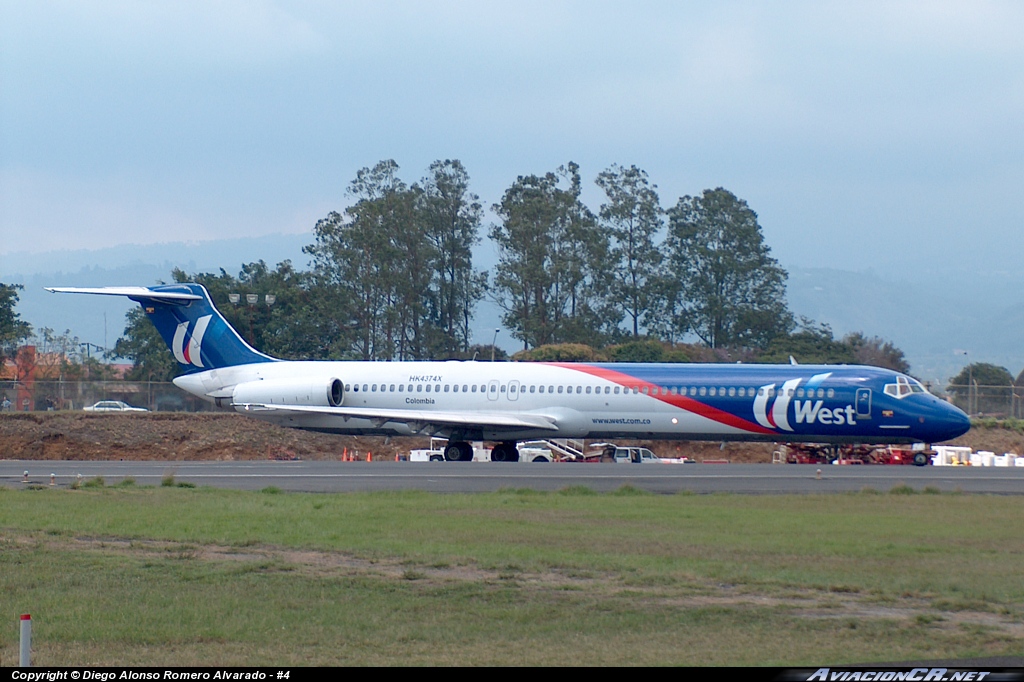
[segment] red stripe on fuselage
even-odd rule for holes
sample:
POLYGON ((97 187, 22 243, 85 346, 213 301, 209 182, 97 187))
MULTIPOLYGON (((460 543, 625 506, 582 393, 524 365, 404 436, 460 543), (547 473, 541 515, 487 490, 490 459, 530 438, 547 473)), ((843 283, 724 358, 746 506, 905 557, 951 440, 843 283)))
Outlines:
POLYGON ((582 372, 613 382, 628 388, 635 386, 640 390, 647 386, 649 392, 647 396, 725 425, 758 434, 774 434, 774 431, 725 411, 715 408, 683 395, 660 395, 660 385, 645 381, 619 371, 584 364, 568 363, 545 363, 550 365, 582 372), (650 389, 659 388, 659 395, 650 395, 650 389))

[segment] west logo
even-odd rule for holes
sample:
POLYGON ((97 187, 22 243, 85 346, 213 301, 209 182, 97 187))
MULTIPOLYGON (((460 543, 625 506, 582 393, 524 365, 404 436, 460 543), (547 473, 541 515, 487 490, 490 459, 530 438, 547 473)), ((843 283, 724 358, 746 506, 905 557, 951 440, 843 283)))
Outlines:
MULTIPOLYGON (((776 393, 774 383, 760 387, 754 401, 753 412, 757 423, 764 427, 789 431, 794 430, 789 421, 789 403, 794 402, 795 420, 797 424, 807 423, 811 424, 816 423, 837 425, 848 424, 855 425, 853 405, 849 405, 844 408, 829 409, 823 407, 823 401, 810 401, 792 400, 802 379, 798 378, 785 381, 776 393)), ((806 384, 809 397, 832 373, 813 375, 806 384)))
POLYGON ((193 332, 186 343, 189 321, 182 322, 177 325, 172 343, 172 351, 177 361, 184 365, 193 365, 200 368, 204 367, 201 357, 201 346, 204 335, 213 315, 206 315, 197 319, 193 332))
POLYGON ((855 413, 853 405, 831 409, 823 407, 823 401, 819 400, 815 402, 798 400, 794 402, 795 419, 797 424, 806 423, 811 424, 816 423, 838 425, 848 424, 855 425, 855 413))

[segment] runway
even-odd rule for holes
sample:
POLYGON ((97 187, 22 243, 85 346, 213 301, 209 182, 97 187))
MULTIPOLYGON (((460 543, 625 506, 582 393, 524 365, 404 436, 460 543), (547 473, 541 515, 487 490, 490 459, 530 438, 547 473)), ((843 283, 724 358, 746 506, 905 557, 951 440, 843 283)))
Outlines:
POLYGON ((795 494, 856 492, 868 488, 884 493, 903 482, 920 492, 929 486, 940 491, 985 494, 1024 494, 1024 468, 956 467, 698 464, 686 465, 483 463, 338 462, 322 461, 168 462, 138 461, 31 461, 0 460, 0 485, 12 488, 25 487, 24 472, 29 471, 28 484, 49 485, 53 473, 56 487, 70 487, 81 475, 84 481, 101 475, 108 486, 131 476, 139 485, 159 485, 168 474, 178 481, 221 488, 259 490, 269 486, 293 492, 341 492, 415 490, 445 493, 493 492, 503 488, 527 488, 550 492, 578 484, 603 493, 628 485, 658 494, 694 493, 795 494))

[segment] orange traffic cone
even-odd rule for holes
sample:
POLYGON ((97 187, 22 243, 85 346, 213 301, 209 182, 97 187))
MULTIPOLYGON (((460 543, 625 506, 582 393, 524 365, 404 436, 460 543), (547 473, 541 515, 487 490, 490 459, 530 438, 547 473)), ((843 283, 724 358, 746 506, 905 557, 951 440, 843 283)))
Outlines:
POLYGON ((347 448, 346 446, 343 450, 343 454, 341 460, 342 462, 348 461, 347 448))
POLYGON ((367 455, 367 462, 372 462, 372 452, 368 452, 367 455))

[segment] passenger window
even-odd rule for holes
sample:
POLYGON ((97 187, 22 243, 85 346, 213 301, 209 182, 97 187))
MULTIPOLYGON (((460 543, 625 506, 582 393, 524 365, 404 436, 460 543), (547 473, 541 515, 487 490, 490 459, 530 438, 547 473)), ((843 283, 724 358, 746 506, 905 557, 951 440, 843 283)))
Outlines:
POLYGON ((478 386, 474 385, 472 387, 472 391, 474 394, 477 390, 477 387, 478 386))
POLYGON ((535 385, 531 385, 530 388, 530 393, 535 393, 536 391, 536 387, 535 385))
MULTIPOLYGON (((496 392, 497 390, 497 385, 491 385, 490 388, 490 392, 496 392)), ((504 389, 504 386, 501 387, 504 389)))
POLYGON ((834 389, 828 389, 827 393, 827 397, 829 398, 833 398, 835 394, 835 393, 834 389))
POLYGON ((542 384, 540 387, 539 385, 539 393, 543 393, 542 394, 545 392, 545 388, 542 384))
POLYGON ((416 391, 419 392, 423 392, 423 384, 417 384, 416 387, 416 391))
POLYGON ((435 385, 435 392, 440 392, 441 390, 441 385, 435 385))
POLYGON ((553 386, 549 386, 548 389, 548 393, 554 393, 554 388, 553 386))
POLYGON ((396 386, 394 385, 390 385, 390 389, 389 387, 390 392, 395 392, 396 388, 396 386))
POLYGON ((621 387, 617 386, 615 387, 614 388, 614 394, 618 395, 620 392, 620 388, 621 387))
POLYGON ((704 396, 707 395, 707 388, 705 387, 700 387, 699 392, 700 396, 704 396))
POLYGON ((588 386, 587 388, 586 386, 586 392, 587 394, 591 394, 592 391, 592 387, 588 386))
POLYGON ((431 385, 427 384, 429 385, 426 385, 426 392, 431 392, 431 385))
POLYGON ((506 392, 506 385, 501 385, 500 388, 500 392, 502 393, 506 392))
POLYGON ((563 386, 558 386, 558 391, 556 391, 560 394, 563 393, 563 386))
POLYGON ((398 387, 398 391, 401 392, 403 392, 405 387, 403 386, 405 385, 399 385, 398 387))
POLYGON ((466 392, 468 391, 468 387, 467 385, 463 385, 462 388, 462 392, 466 392))
POLYGON ((345 390, 346 392, 351 391, 351 386, 350 384, 346 384, 345 386, 345 390))

